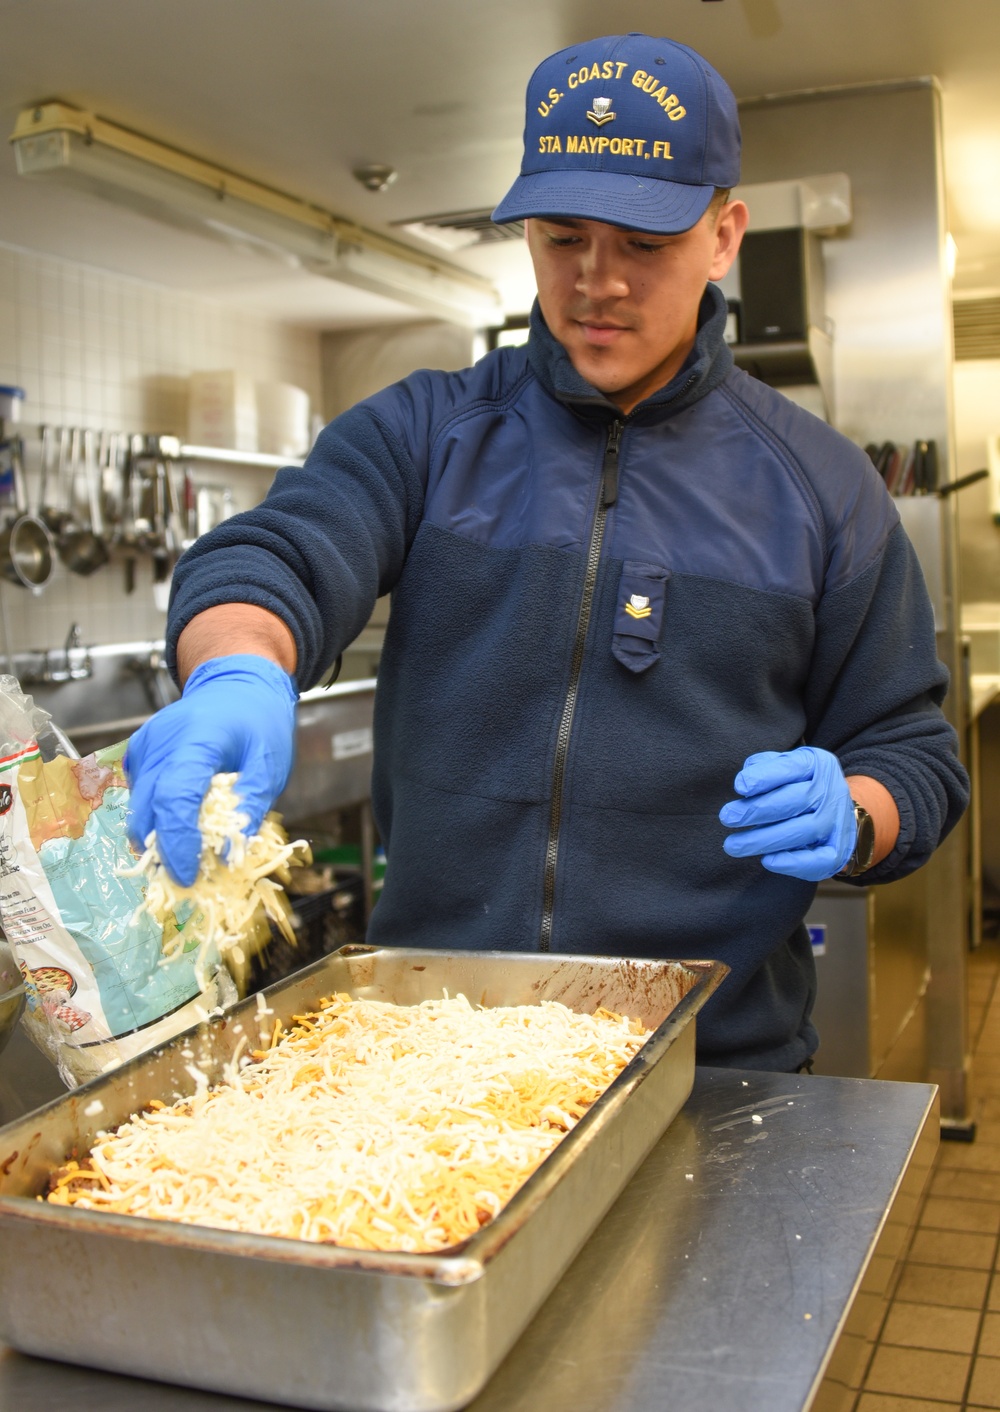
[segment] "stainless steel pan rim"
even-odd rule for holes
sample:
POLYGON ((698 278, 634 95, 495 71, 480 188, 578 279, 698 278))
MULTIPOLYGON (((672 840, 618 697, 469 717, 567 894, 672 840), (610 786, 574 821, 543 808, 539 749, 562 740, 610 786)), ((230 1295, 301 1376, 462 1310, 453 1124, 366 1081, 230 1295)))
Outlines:
MULTIPOLYGON (((700 973, 692 988, 648 1038, 640 1051, 538 1167, 495 1218, 462 1243, 435 1254, 366 1251, 284 1237, 254 1234, 40 1203, 32 1197, 0 1196, 0 1210, 65 1230, 86 1229, 158 1244, 169 1238, 170 1245, 223 1254, 237 1247, 241 1255, 288 1264, 405 1276, 450 1287, 471 1283, 483 1275, 488 1264, 539 1206, 574 1161, 576 1151, 588 1141, 589 1134, 621 1107, 729 973, 727 965, 714 961, 668 961, 643 958, 597 958, 565 956, 566 960, 620 961, 651 974, 668 963, 700 973)), ((351 944, 331 956, 378 956, 380 948, 351 944)), ((118 1076, 142 1070, 151 1055, 139 1054, 115 1071, 118 1076)), ((108 1081, 101 1075, 73 1092, 72 1098, 81 1100, 108 1081)), ((331 957, 324 957, 295 975, 296 982, 326 968, 331 957)), ((407 956, 430 961, 444 954, 433 950, 407 949, 407 956)), ((202 1027, 195 1027, 174 1037, 164 1048, 180 1047, 202 1027)), ((31 1115, 41 1121, 45 1114, 68 1101, 62 1096, 31 1115)), ((234 1007, 225 1020, 253 1010, 253 998, 234 1007)), ((479 952, 483 958, 509 959, 510 953, 479 952)), ((261 993, 266 997, 288 985, 287 979, 261 993)), ((0 1128, 0 1158, 6 1129, 0 1128)))
POLYGON ((348 947, 270 988, 256 1022, 254 998, 0 1130, 0 1217, 0 1337, 23 1352, 320 1412, 456 1412, 480 1390, 688 1097, 695 1072, 694 1014, 727 972, 719 962, 629 961, 605 957, 348 947), (284 1023, 333 991, 411 1005, 443 991, 487 1004, 530 1004, 553 998, 585 1011, 603 1004, 640 1018, 653 1032, 643 1049, 492 1222, 460 1246, 431 1254, 373 1252, 49 1205, 34 1198, 66 1153, 85 1152, 101 1128, 112 1128, 149 1100, 194 1092, 185 1049, 194 1050, 210 1081, 219 1077, 248 1030, 265 1042, 276 1017, 284 1023), (88 1296, 81 1307, 78 1282, 66 1279, 69 1269, 80 1271, 88 1296), (147 1338, 152 1317, 158 1338, 147 1338))

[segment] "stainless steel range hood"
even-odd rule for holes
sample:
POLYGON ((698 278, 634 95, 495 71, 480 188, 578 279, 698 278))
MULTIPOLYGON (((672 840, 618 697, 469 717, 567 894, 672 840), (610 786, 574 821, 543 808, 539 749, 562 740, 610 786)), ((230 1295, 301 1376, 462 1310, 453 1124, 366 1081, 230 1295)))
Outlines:
POLYGON ((757 378, 795 397, 794 389, 814 389, 800 393, 796 399, 829 421, 833 407, 833 368, 832 341, 825 312, 823 262, 819 237, 800 226, 747 231, 740 254, 740 341, 733 351, 737 364, 757 378))
POLYGON ((832 234, 851 220, 850 186, 843 173, 829 176, 739 188, 733 194, 748 203, 751 220, 737 266, 722 287, 738 313, 733 351, 737 365, 829 421, 833 413, 833 333, 824 308, 824 269, 821 236, 832 234))

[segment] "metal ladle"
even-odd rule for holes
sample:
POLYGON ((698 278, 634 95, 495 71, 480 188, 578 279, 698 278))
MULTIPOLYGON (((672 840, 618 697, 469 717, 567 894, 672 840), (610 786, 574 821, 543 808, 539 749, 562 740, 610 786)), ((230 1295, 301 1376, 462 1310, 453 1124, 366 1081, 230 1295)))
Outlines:
POLYGON ((57 551, 62 562, 69 567, 73 558, 75 540, 79 530, 75 515, 75 491, 80 454, 81 434, 80 429, 63 427, 60 433, 56 481, 56 494, 54 503, 44 507, 44 519, 56 538, 57 551))
POLYGON ((60 539, 59 552, 70 571, 87 577, 107 563, 110 556, 108 546, 104 537, 103 518, 100 505, 101 491, 94 451, 94 433, 88 429, 82 433, 84 478, 89 508, 89 523, 66 530, 60 539))
POLYGON ((14 484, 15 516, 0 533, 0 574, 9 581, 36 591, 41 589, 51 578, 54 565, 53 543, 47 527, 40 518, 28 512, 20 443, 12 438, 7 447, 10 457, 14 484))
POLYGON ((72 517, 65 503, 65 491, 66 471, 70 441, 70 431, 65 426, 59 430, 58 450, 54 475, 53 468, 55 441, 55 429, 45 424, 41 429, 42 442, 39 493, 39 516, 56 540, 71 522, 72 517))

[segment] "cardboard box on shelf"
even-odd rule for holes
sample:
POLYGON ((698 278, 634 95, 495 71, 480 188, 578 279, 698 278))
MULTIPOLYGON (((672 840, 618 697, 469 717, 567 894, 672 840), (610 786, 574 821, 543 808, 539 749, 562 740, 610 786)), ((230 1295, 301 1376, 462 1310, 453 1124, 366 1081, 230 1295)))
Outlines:
POLYGON ((258 451, 258 420, 256 391, 253 379, 249 375, 230 370, 213 372, 196 372, 191 375, 188 427, 188 440, 192 445, 224 448, 253 453, 258 451))
POLYGON ((256 386, 259 448, 261 452, 282 456, 301 457, 308 451, 310 443, 310 399, 308 393, 297 387, 283 382, 258 382, 256 386))

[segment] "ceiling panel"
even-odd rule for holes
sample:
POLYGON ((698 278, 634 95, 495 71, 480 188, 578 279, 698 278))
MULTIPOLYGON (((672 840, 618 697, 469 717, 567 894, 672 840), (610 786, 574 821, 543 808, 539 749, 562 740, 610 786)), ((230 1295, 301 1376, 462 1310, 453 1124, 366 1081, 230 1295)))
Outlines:
MULTIPOLYGON (((379 229, 428 213, 490 206, 505 192, 519 161, 524 84, 534 63, 556 48, 608 31, 609 7, 601 0, 506 0, 500 5, 454 0, 173 0, 0 0, 3 81, 0 120, 9 130, 20 107, 45 98, 60 97, 379 229), (350 176, 353 166, 374 160, 394 166, 400 177, 384 194, 367 192, 350 176)), ((943 85, 950 212, 959 252, 959 285, 1000 286, 1000 129, 1000 2, 982 0, 633 0, 615 11, 632 28, 668 33, 704 51, 742 97, 801 88, 935 73, 943 85)), ((45 191, 14 176, 11 151, 0 151, 0 239, 228 299, 253 300, 261 312, 333 327, 407 315, 400 306, 309 276, 276 271, 267 260, 235 253, 76 194, 45 191)), ((526 299, 531 277, 522 250, 463 252, 455 261, 495 275, 510 302, 526 299)))

